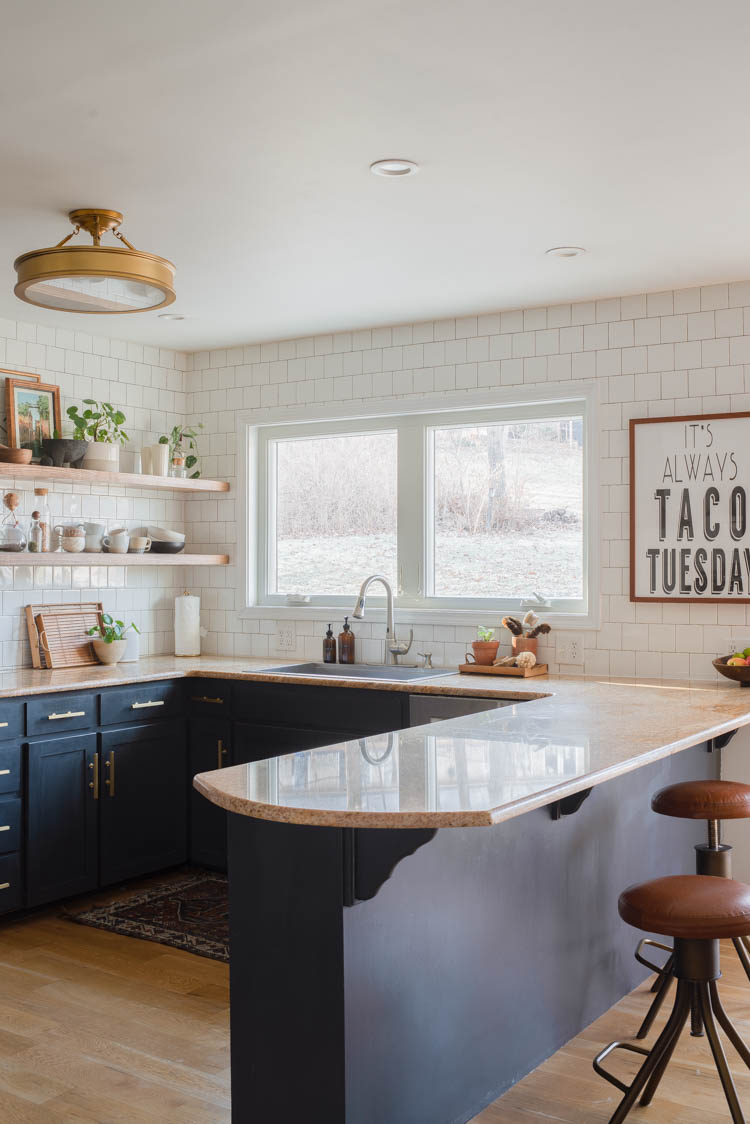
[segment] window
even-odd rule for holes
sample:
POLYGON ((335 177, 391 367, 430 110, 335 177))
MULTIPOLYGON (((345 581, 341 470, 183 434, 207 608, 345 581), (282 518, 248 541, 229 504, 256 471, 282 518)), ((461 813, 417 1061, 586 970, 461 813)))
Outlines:
POLYGON ((539 592, 556 612, 583 614, 588 611, 589 535, 587 468, 587 401, 421 413, 257 427, 258 511, 257 603, 283 605, 300 593, 314 605, 350 606, 364 577, 379 571, 389 579, 401 605, 421 609, 519 609, 522 601, 539 592))

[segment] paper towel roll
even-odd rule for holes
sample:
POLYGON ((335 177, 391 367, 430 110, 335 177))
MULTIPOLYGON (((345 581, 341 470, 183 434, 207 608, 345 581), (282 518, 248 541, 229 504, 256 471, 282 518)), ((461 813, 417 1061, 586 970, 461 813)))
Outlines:
POLYGON ((175 619, 174 623, 175 641, 175 656, 200 656, 200 598, 187 593, 175 597, 175 619))

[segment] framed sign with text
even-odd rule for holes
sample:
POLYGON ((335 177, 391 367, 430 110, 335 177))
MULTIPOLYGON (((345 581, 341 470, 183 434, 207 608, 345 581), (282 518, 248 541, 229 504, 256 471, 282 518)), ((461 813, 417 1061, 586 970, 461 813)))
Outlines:
POLYGON ((750 535, 748 531, 748 491, 750 487, 750 413, 725 413, 694 416, 634 419, 630 420, 630 601, 750 602, 750 535))

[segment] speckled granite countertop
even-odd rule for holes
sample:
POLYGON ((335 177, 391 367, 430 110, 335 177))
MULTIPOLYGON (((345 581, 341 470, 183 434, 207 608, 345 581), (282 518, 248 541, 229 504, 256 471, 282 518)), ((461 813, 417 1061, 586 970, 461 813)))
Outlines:
MULTIPOLYGON (((750 694, 733 684, 554 677, 506 681, 452 674, 420 684, 371 684, 380 689, 406 690, 410 693, 491 695, 530 700, 488 712, 197 775, 194 782, 197 790, 220 807, 252 817, 292 823, 358 827, 462 827, 491 825, 560 799, 741 726, 750 723, 750 694)), ((264 678, 259 660, 257 677, 264 678)))
POLYGON ((731 683, 623 680, 555 676, 508 680, 451 673, 426 681, 406 683, 283 676, 266 671, 297 660, 162 656, 142 658, 138 663, 47 671, 24 669, 0 673, 0 698, 59 691, 92 689, 191 676, 396 691, 416 694, 511 698, 520 702, 505 708, 199 775, 193 783, 204 796, 225 809, 258 818, 305 824, 374 827, 489 826, 577 792, 750 722, 750 694, 731 683))

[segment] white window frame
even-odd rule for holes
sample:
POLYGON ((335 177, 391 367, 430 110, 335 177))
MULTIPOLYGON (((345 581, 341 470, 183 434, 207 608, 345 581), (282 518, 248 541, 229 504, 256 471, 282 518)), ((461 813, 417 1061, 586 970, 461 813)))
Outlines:
MULTIPOLYGON (((237 445, 240 459, 241 571, 240 616, 248 618, 287 619, 324 618, 328 611, 353 605, 357 589, 348 596, 316 598, 304 606, 290 604, 285 595, 265 593, 271 541, 268 522, 269 501, 267 448, 270 440, 418 427, 424 436, 430 427, 508 422, 580 415, 583 419, 584 605, 579 609, 563 602, 544 615, 554 619, 556 627, 599 627, 599 571, 597 386, 590 384, 572 384, 565 394, 552 394, 543 388, 511 388, 502 391, 465 393, 454 398, 429 396, 419 399, 389 399, 357 406, 350 404, 297 410, 291 409, 256 410, 239 415, 237 445)), ((426 598, 420 595, 426 545, 429 541, 425 522, 432 510, 426 492, 430 485, 428 459, 420 442, 399 442, 399 456, 414 456, 412 473, 399 472, 399 588, 395 590, 400 619, 411 623, 482 624, 488 612, 518 611, 519 600, 491 598, 471 599, 426 598), (416 483, 416 502, 402 494, 402 483, 407 477, 416 483), (410 527, 410 535, 403 535, 402 521, 410 527)), ((367 599, 376 620, 384 600, 376 596, 367 599)))

